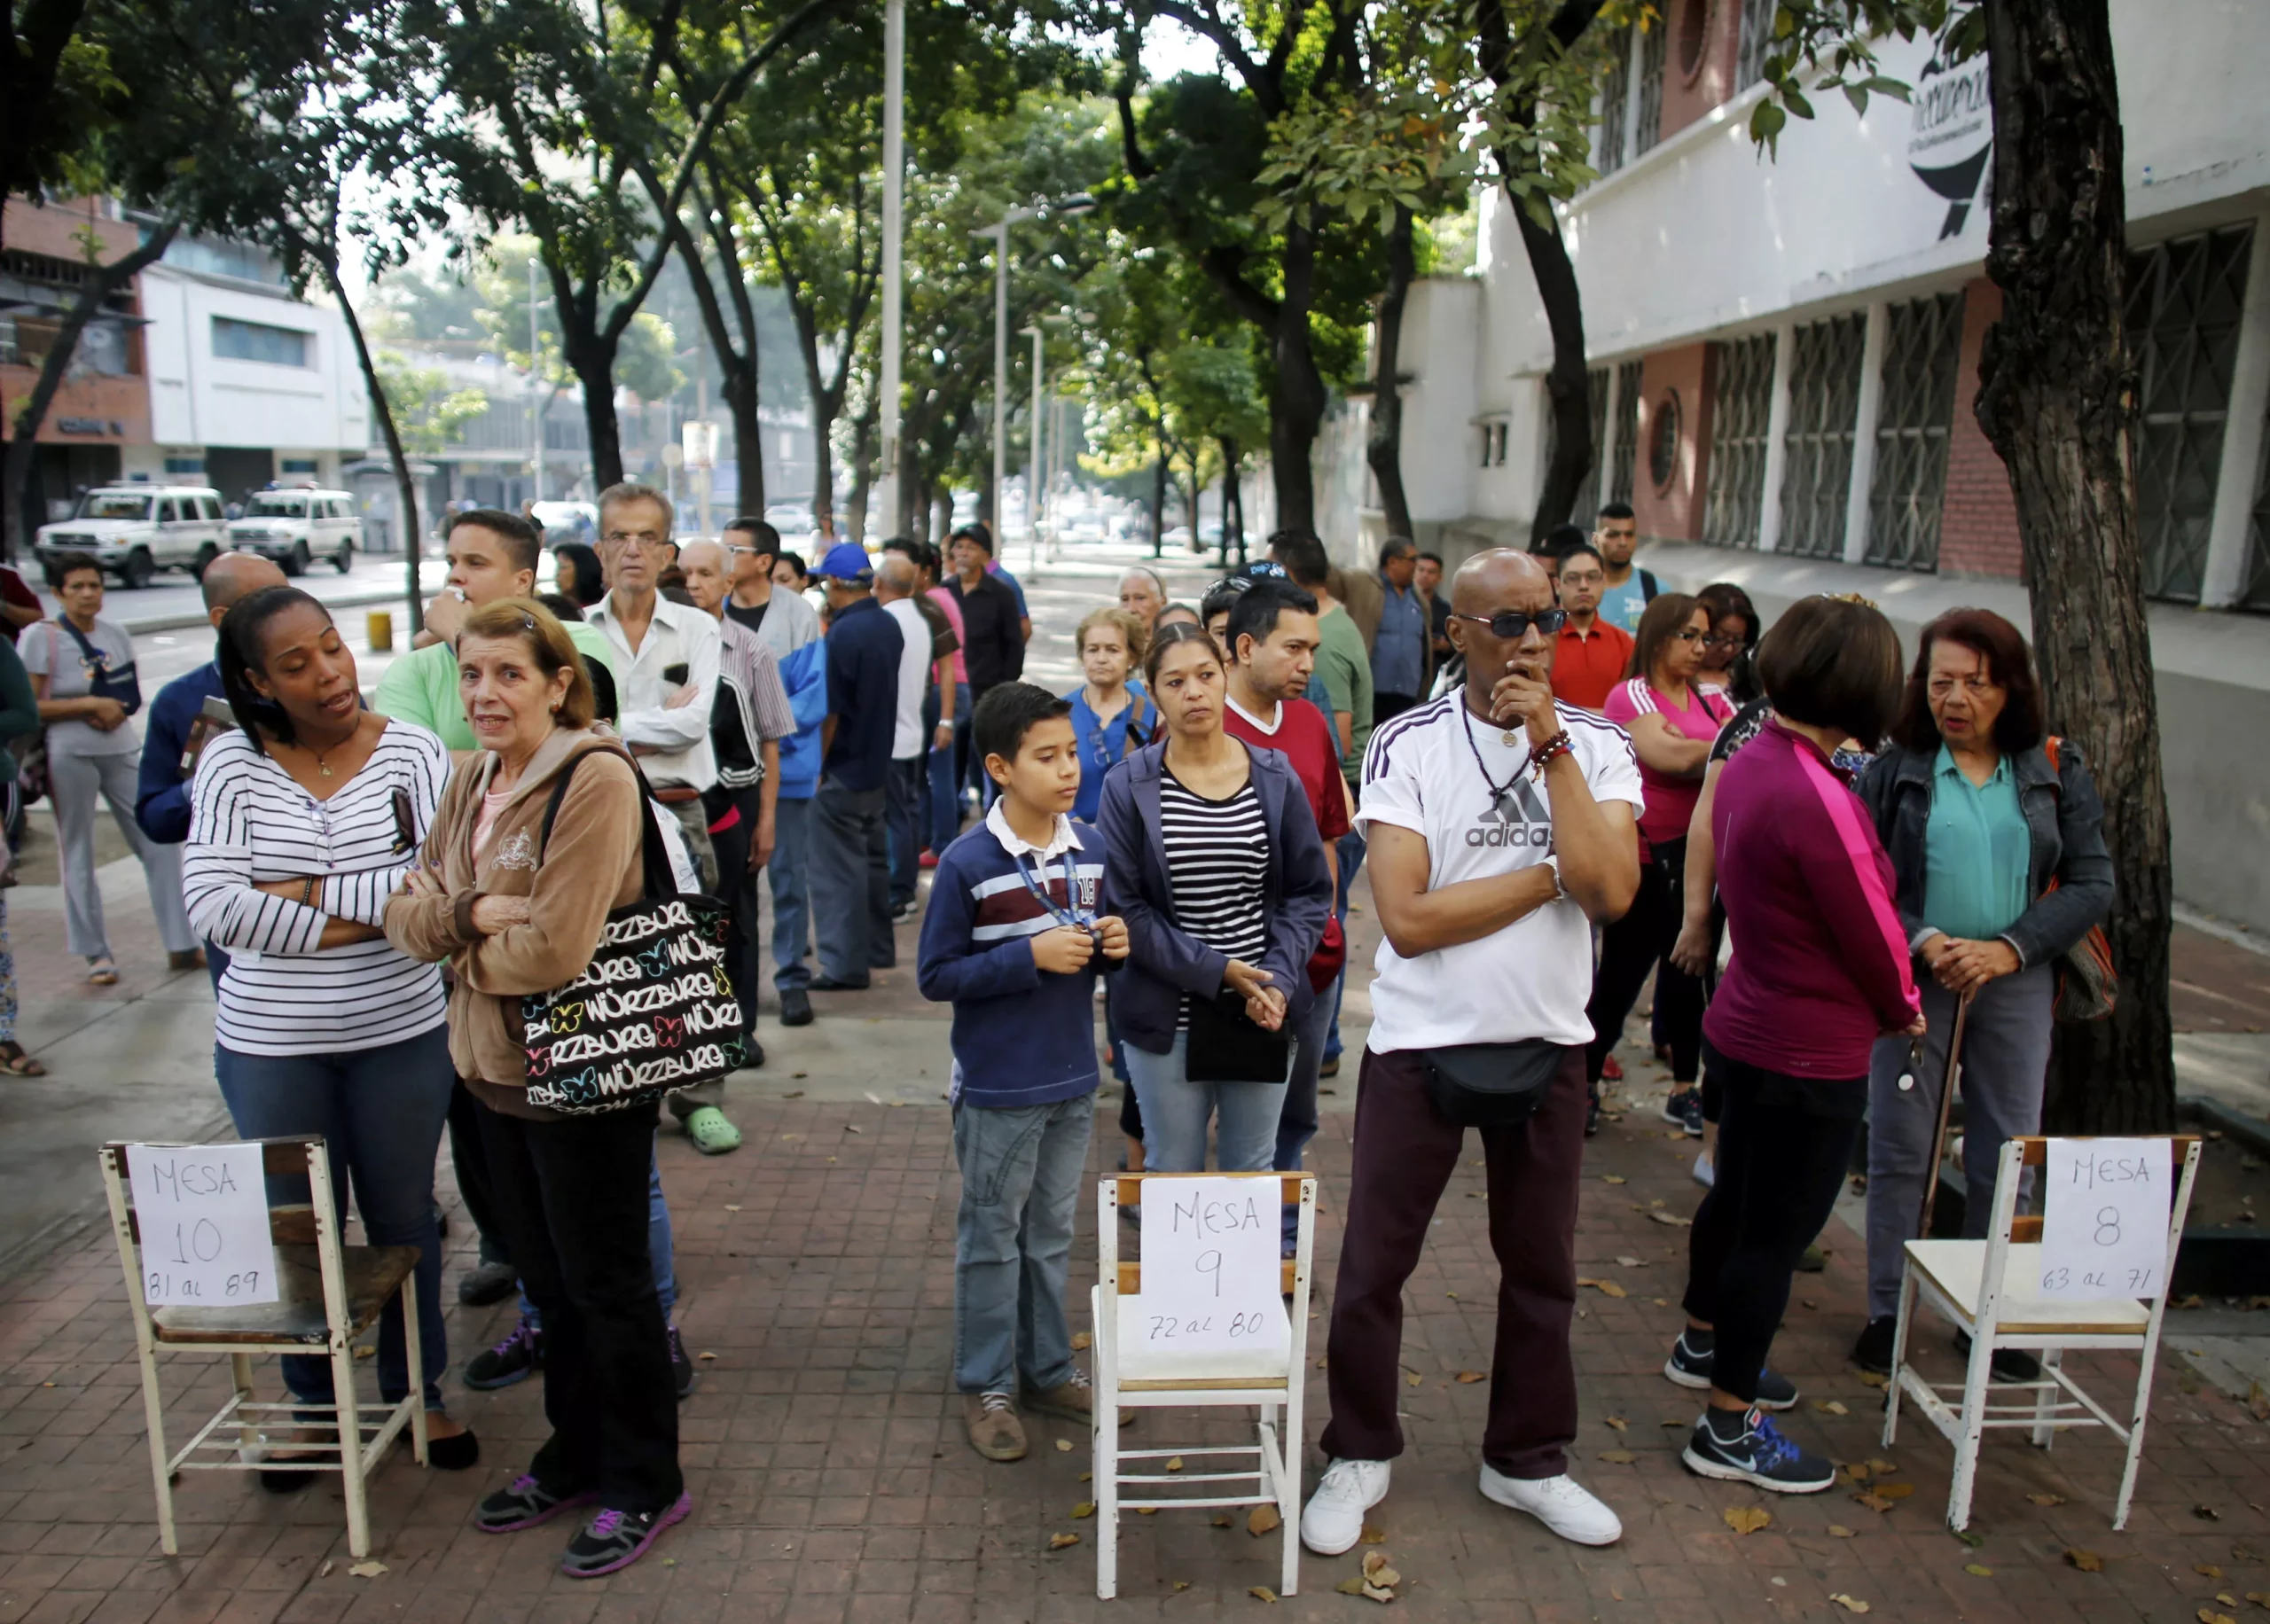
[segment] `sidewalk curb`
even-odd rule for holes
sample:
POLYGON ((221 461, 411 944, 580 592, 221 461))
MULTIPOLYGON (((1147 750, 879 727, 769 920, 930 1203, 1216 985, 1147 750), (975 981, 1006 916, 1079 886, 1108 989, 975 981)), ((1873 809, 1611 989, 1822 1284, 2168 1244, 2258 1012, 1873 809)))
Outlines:
MULTIPOLYGON (((207 627, 210 619, 203 613, 176 612, 134 619, 121 619, 117 622, 131 636, 207 627)), ((359 591, 335 597, 325 597, 319 600, 328 609, 361 607, 388 604, 402 605, 405 599, 404 589, 400 585, 383 591, 359 591)))

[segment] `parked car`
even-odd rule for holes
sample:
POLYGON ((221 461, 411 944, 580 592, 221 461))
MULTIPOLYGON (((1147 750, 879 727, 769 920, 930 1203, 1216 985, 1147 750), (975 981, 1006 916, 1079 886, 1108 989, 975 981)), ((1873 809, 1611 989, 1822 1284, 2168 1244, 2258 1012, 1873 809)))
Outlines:
POLYGON ((573 541, 592 543, 596 542, 598 513, 595 504, 555 500, 545 500, 531 504, 531 515, 543 529, 547 545, 573 541))
POLYGON ((230 525, 227 536, 232 548, 261 554, 278 562, 288 577, 301 575, 315 558, 327 558, 342 575, 350 569, 355 550, 364 543, 363 526, 351 495, 344 491, 306 488, 262 490, 248 496, 242 517, 230 525))
POLYGON ((200 577, 205 566, 227 545, 220 495, 213 488, 146 484, 127 484, 93 488, 81 495, 71 518, 39 527, 34 550, 44 564, 59 553, 86 552, 129 589, 145 587, 160 569, 179 567, 200 577))

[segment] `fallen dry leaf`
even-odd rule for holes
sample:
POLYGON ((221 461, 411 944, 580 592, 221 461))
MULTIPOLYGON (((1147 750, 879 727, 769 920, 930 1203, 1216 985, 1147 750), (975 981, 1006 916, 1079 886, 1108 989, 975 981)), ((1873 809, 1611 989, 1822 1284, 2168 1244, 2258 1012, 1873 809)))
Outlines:
POLYGON ((1813 1401, 1815 1409, 1836 1416, 1846 1416, 1850 1413, 1848 1408, 1839 1401, 1830 1400, 1824 1401, 1817 1400, 1813 1401))
POLYGON ((318 1571, 318 1578, 327 1577, 333 1570, 335 1564, 332 1559, 325 1559, 318 1571))
POLYGON ((1628 1425, 1624 1417, 1612 1416, 1604 1418, 1605 1425, 1621 1433, 1626 1432, 1628 1425))
POLYGON ((1072 1509, 1071 1515, 1076 1519, 1085 1519, 1091 1518, 1095 1514, 1097 1508, 1094 1502, 1083 1502, 1076 1504, 1072 1509))
POLYGON ((864 1128, 857 1125, 846 1124, 845 1131, 853 1134, 864 1134, 864 1128))
POLYGON ((696 1358, 700 1361, 714 1362, 719 1357, 715 1352, 704 1351, 698 1354, 696 1358))
POLYGON ((2067 1548, 2063 1554, 2066 1560, 2078 1570, 2087 1573, 2098 1573, 2103 1570, 2103 1558, 2098 1553, 2080 1548, 2067 1548))
POLYGON ((2219 1612, 2207 1607, 2202 1607, 2197 1610, 2196 1616, 2200 1624, 2236 1624, 2235 1620, 2229 1614, 2219 1612))
POLYGON ((1871 1471, 1881 1476, 1896 1474, 1898 1470, 1898 1463, 1879 1457, 1872 1459, 1867 1463, 1871 1471))
POLYGON ((1748 1535, 1766 1527, 1772 1521, 1771 1513, 1764 1508, 1753 1506, 1742 1507, 1727 1507, 1721 1514, 1725 1524, 1738 1534, 1748 1535))
POLYGON ((1142 1507, 1137 1509, 1137 1514, 1140 1516, 1148 1517, 1156 1515, 1159 1508, 1155 1507, 1142 1507))
POLYGON ((2027 1495, 2025 1498, 2031 1503, 2039 1506, 2050 1507, 2066 1503, 2065 1497, 2053 1493, 2039 1493, 2027 1495))
POLYGON ((1633 1464, 1637 1458, 1636 1455, 1632 1451, 1621 1449, 1612 1449, 1600 1453, 1597 1458, 1609 1464, 1633 1464))
POLYGON ((1164 1469, 1170 1472, 1178 1472, 1184 1470, 1185 1464, 1183 1458, 1178 1456, 1169 1458, 1164 1469))
POLYGON ((1459 1300, 1458 1293, 1452 1292, 1445 1292, 1445 1297, 1452 1301, 1459 1300))
POLYGON ((1604 1175, 1601 1181, 1611 1185, 1624 1185, 1627 1182, 1626 1178, 1621 1175, 1604 1175))
POLYGON ((1082 1331, 1072 1336, 1070 1347, 1076 1351, 1085 1350, 1092 1347, 1092 1337, 1089 1332, 1082 1331))
POLYGON ((1279 1598, 1274 1591, 1265 1586, 1256 1586, 1248 1588, 1248 1594, 1256 1599, 1268 1604, 1275 1604, 1279 1598))
POLYGON ((1635 1256, 1625 1254, 1618 1256, 1616 1260, 1619 1266, 1629 1268, 1640 1268, 1648 1266, 1646 1261, 1635 1256))
POLYGON ((1391 1603, 1396 1599, 1396 1594, 1392 1589, 1367 1584, 1362 1588, 1360 1594, 1366 1597, 1382 1604, 1391 1603))
POLYGON ((1190 1588, 1192 1581, 1185 1580, 1173 1581, 1172 1589, 1178 1592, 1190 1588))
POLYGON ((1077 1480, 1082 1482, 1088 1482, 1092 1480, 1092 1472, 1082 1472, 1077 1480))
POLYGON ((1406 1385, 1414 1388, 1420 1386, 1422 1383, 1423 1378, 1416 1372, 1406 1373, 1406 1385))
POLYGON ((1864 1492, 1854 1495, 1855 1499, 1867 1507, 1880 1513, 1888 1512, 1897 1503, 1892 1499, 1874 1492, 1864 1492))
MULTIPOLYGON (((794 1090, 787 1092, 781 1097, 785 1099, 795 1099, 802 1097, 804 1094, 804 1090, 794 1090)), ((791 1074, 796 1077, 802 1077, 807 1074, 802 1073, 791 1074)))
POLYGON ((1827 1531, 1830 1536, 1841 1539, 1851 1539, 1856 1537, 1856 1530, 1839 1524, 1830 1524, 1827 1531))
POLYGON ((1871 1371, 1861 1371, 1859 1378, 1865 1386, 1880 1389, 1887 1386, 1889 1378, 1885 1375, 1871 1371))
POLYGON ((1627 1289, 1613 1280, 1602 1280, 1597 1283, 1597 1289, 1604 1295, 1613 1299, 1625 1299, 1628 1295, 1627 1289))
POLYGON ((1360 1596, 1369 1588, 1368 1581, 1359 1574, 1340 1581, 1335 1587, 1335 1592, 1348 1596, 1360 1596))
POLYGON ((1990 1567, 1978 1564, 1965 1564, 1963 1571, 1971 1575, 1981 1577, 1992 1577, 1993 1570, 1990 1567))
POLYGON ((374 1560, 367 1560, 353 1564, 347 1570, 350 1575, 360 1578, 374 1578, 389 1571, 386 1564, 374 1560))
POLYGON ((1068 1439, 1060 1438, 1055 1441, 1055 1448, 1060 1452, 1071 1452, 1074 1446, 1068 1439))
POLYGON ((2196 1564, 2193 1570, 2196 1574, 2211 1579, 2219 1580, 2224 1577, 2224 1571, 2220 1566, 2206 1564, 2196 1564))
POLYGON ((730 1213, 735 1213, 744 1210, 740 1205, 732 1204, 725 1204, 724 1210, 730 1213))
POLYGON ((1375 1524, 1366 1523, 1363 1525, 1359 1538, 1361 1543, 1368 1545, 1377 1545, 1382 1543, 1387 1536, 1385 1531, 1375 1524))
POLYGON ((1051 1535, 1048 1543, 1048 1549, 1053 1551, 1067 1549, 1081 1542, 1079 1534, 1068 1533, 1055 1533, 1051 1535))
POLYGON ((1226 1528, 1232 1526, 1232 1519, 1225 1514, 1217 1516, 1210 1519, 1212 1526, 1218 1528, 1226 1528))
POLYGON ((2212 1521, 2219 1521, 2222 1519, 2219 1511, 2205 1504, 2199 1504, 2193 1507, 2193 1515, 2200 1519, 2212 1521))
POLYGON ((2226 1607, 2235 1609, 2239 1604, 2237 1598, 2226 1592, 2219 1592, 2214 1598, 2217 1603, 2226 1607))
POLYGON ((1462 1370, 1457 1373, 1455 1380, 1461 1385, 1472 1385, 1488 1379, 1483 1372, 1471 1370, 1462 1370))
POLYGON ((1390 1559, 1387 1553, 1373 1550, 1363 1556, 1361 1566, 1364 1577, 1370 1582, 1382 1588, 1391 1588, 1403 1581, 1400 1573, 1390 1565, 1390 1559))
POLYGON ((1255 1537, 1260 1537, 1280 1528, 1282 1519, 1276 1507, 1272 1504, 1263 1504, 1254 1507, 1247 1520, 1247 1528, 1249 1534, 1255 1537))
POLYGON ((1652 1220, 1666 1226, 1678 1227, 1686 1227, 1691 1225, 1691 1218, 1658 1211, 1650 1211, 1647 1215, 1652 1220))
POLYGON ((2246 1592, 2244 1599, 2249 1602, 2266 1608, 2270 1608, 2270 1591, 2246 1592))
POLYGON ((1857 1614, 1865 1614, 1870 1611, 1869 1604, 1844 1593, 1831 1593, 1830 1599, 1845 1611, 1857 1614))
POLYGON ((1912 1495, 1915 1490, 1913 1484, 1899 1482, 1876 1484, 1874 1492, 1878 1495, 1888 1500, 1899 1500, 1912 1495))

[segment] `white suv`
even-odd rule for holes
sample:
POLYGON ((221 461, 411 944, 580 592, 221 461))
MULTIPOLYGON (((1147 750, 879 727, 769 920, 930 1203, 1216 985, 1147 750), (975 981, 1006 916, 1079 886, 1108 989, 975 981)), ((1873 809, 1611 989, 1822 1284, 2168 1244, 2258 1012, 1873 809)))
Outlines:
POLYGON ((218 492, 211 488, 129 484, 90 489, 82 496, 70 519, 39 527, 35 549, 43 564, 64 552, 86 552, 129 588, 145 587, 160 568, 182 567, 200 577, 205 565, 224 547, 224 522, 218 492))
POLYGON ((349 570, 355 551, 364 537, 353 496, 345 491, 294 488, 258 491, 247 496, 242 517, 228 527, 228 543, 234 549, 258 553, 277 561, 287 576, 300 576, 314 558, 328 558, 342 575, 349 570))

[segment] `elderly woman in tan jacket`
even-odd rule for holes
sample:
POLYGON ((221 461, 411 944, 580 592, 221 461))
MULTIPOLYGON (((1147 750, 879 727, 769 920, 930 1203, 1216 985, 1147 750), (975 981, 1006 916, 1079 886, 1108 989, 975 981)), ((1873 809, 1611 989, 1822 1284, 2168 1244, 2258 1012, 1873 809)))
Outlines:
POLYGON ((419 865, 385 912, 387 938, 412 958, 447 961, 456 974, 448 1005, 451 1058, 478 1102, 481 1138, 507 1245, 545 1328, 545 1406, 552 1433, 522 1476, 481 1503, 474 1524, 485 1532, 511 1533, 590 1502, 594 1514, 567 1547, 563 1572, 591 1578, 630 1565, 691 1507, 678 1464, 674 1385, 665 1327, 650 1268, 647 1241, 649 1165, 659 1107, 654 1101, 603 1114, 565 1117, 528 1104, 519 999, 571 981, 591 960, 610 911, 641 896, 643 811, 638 777, 618 739, 595 729, 592 684, 562 625, 537 603, 514 597, 469 615, 458 639, 461 699, 481 752, 460 761, 443 793, 419 865), (555 786, 573 770, 548 835, 542 825, 555 786))

